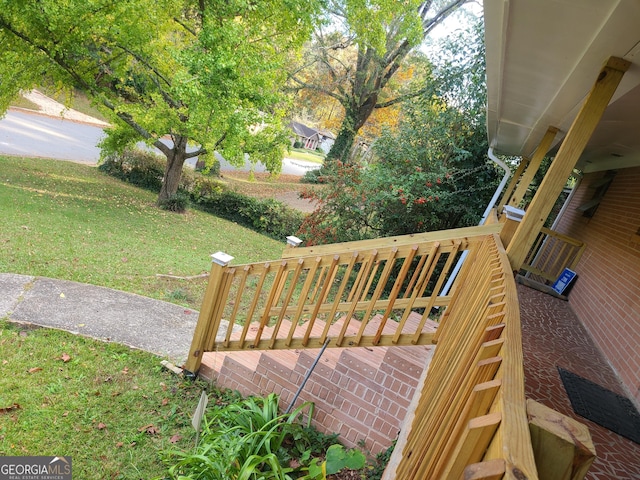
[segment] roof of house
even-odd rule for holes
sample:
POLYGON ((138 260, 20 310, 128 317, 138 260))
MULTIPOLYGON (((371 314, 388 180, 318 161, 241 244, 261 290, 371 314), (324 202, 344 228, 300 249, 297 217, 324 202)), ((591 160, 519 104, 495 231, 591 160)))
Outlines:
POLYGON ((290 123, 290 127, 294 132, 296 134, 302 137, 306 138, 310 138, 315 135, 320 136, 320 132, 316 130, 301 123, 292 121, 290 123))
POLYGON ((487 123, 489 144, 498 153, 513 155, 532 155, 550 125, 561 129, 555 140, 556 148, 566 133, 604 65, 612 55, 632 62, 578 163, 578 167, 587 172, 640 165, 640 2, 635 0, 484 0, 488 100, 487 123))

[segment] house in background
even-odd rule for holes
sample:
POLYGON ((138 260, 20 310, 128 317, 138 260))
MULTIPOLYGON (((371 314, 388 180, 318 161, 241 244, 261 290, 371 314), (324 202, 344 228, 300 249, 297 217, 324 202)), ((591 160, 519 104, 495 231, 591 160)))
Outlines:
POLYGON ((584 249, 574 268, 578 277, 568 297, 571 306, 621 380, 631 400, 640 405, 640 2, 633 0, 489 0, 484 2, 488 98, 488 134, 490 146, 495 153, 522 157, 522 163, 501 205, 518 207, 540 160, 546 155, 554 157, 548 172, 506 248, 515 271, 523 264, 525 251, 532 245, 550 210, 551 203, 557 198, 571 172, 577 179, 575 186, 553 227, 558 232, 584 242, 584 249))
POLYGON ((318 130, 307 126, 299 122, 292 121, 289 125, 294 135, 291 142, 292 148, 297 141, 303 148, 311 150, 316 150, 319 148, 326 153, 329 151, 334 142, 335 137, 332 133, 325 130, 318 130))

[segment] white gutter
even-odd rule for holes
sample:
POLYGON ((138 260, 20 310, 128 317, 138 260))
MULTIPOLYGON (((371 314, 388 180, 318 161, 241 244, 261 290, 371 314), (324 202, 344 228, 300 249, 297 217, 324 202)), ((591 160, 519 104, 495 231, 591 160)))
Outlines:
MULTIPOLYGON (((508 166, 495 155, 493 151, 493 147, 490 147, 487 152, 488 157, 496 164, 505 170, 505 174, 495 192, 492 198, 489 202, 481 220, 478 225, 483 225, 494 207, 499 197, 511 175, 511 171, 508 166)), ((468 250, 465 250, 456 264, 440 294, 442 297, 447 295, 461 268, 468 254, 468 250)))

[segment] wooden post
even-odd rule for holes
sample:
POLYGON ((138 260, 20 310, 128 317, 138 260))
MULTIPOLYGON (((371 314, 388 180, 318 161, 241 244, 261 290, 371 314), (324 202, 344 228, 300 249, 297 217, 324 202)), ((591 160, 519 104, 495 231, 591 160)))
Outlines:
POLYGON ((556 135, 559 130, 555 127, 549 126, 542 140, 536 149, 514 193, 508 203, 508 205, 518 208, 520 208, 520 204, 526 193, 536 173, 539 169, 542 161, 549 150, 556 135))
POLYGON ((538 189, 523 219, 515 233, 507 249, 507 253, 513 270, 519 270, 545 221, 591 136, 624 74, 629 67, 631 63, 621 58, 611 57, 600 73, 593 87, 568 132, 556 156, 538 189))
POLYGON ((185 375, 192 377, 196 376, 200 366, 205 347, 205 341, 208 336, 210 331, 215 327, 217 331, 217 325, 213 325, 213 314, 216 309, 216 303, 221 282, 224 269, 234 257, 222 252, 218 252, 210 256, 212 259, 212 265, 208 284, 201 307, 197 324, 195 330, 187 360, 184 365, 185 375))
POLYGON ((509 183, 509 184, 504 192, 501 200, 497 207, 498 214, 502 213, 503 207, 509 202, 519 180, 523 172, 530 162, 530 157, 523 157, 520 162, 509 183))
POLYGON ((595 449, 588 428, 583 424, 543 405, 527 398, 527 412, 534 455, 539 478, 547 480, 582 480, 596 457, 595 449))

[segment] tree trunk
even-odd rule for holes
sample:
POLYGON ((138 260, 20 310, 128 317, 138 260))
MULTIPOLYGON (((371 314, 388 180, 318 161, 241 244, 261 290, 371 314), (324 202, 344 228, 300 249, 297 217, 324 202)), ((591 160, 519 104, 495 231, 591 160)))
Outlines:
POLYGON ((364 104, 351 107, 345 109, 345 116, 335 141, 327 155, 325 161, 329 163, 336 160, 348 163, 350 156, 350 152, 352 148, 359 130, 364 124, 371 114, 375 106, 378 96, 377 92, 370 95, 368 99, 364 104))
POLYGON ((187 137, 178 136, 174 138, 174 145, 167 157, 167 161, 162 184, 158 198, 157 203, 161 204, 172 196, 176 194, 180 183, 183 166, 186 159, 187 137))

